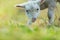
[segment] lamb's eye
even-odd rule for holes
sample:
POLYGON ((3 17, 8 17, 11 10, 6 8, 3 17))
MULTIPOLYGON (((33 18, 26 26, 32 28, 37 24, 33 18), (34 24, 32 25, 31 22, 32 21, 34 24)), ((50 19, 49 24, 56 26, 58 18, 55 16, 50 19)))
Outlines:
POLYGON ((29 10, 26 10, 27 13, 29 10))
POLYGON ((39 10, 38 8, 37 10, 39 10))

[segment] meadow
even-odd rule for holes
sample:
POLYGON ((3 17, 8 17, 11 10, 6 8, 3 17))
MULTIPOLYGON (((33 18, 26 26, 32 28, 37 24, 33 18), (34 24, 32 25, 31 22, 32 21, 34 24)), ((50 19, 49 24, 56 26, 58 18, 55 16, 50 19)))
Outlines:
POLYGON ((26 23, 28 19, 26 15, 25 14, 24 8, 16 8, 15 5, 21 3, 28 1, 26 0, 0 0, 0 40, 60 40, 60 19, 59 21, 60 13, 59 15, 60 11, 59 13, 60 9, 60 5, 58 4, 57 3, 57 8, 55 10, 55 20, 54 25, 51 25, 49 29, 48 27, 50 26, 47 26, 48 19, 47 14, 47 10, 49 9, 41 10, 41 13, 37 19, 36 22, 31 25, 31 26, 34 30, 35 31, 31 31, 26 25, 26 23))

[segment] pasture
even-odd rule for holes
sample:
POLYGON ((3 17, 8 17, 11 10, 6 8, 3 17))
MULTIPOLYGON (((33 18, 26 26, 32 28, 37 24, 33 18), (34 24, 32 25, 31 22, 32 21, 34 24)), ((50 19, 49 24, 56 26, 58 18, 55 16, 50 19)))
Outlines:
POLYGON ((31 25, 31 26, 34 30, 35 31, 31 31, 26 25, 26 23, 28 19, 26 15, 25 16, 25 12, 23 8, 18 8, 14 7, 16 3, 17 4, 22 3, 28 1, 26 0, 0 0, 0 40, 60 40, 60 23, 59 19, 60 15, 59 12, 60 14, 60 5, 58 4, 57 3, 57 8, 55 10, 55 20, 54 25, 51 25, 49 29, 48 27, 50 26, 47 26, 48 19, 47 14, 47 10, 49 9, 41 10, 41 13, 37 19, 36 22, 31 25))

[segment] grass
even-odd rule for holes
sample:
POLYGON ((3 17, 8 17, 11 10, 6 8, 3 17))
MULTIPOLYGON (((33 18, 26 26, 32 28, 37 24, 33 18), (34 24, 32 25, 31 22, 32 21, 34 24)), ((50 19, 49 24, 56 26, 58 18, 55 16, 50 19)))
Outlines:
POLYGON ((55 19, 55 25, 51 25, 50 29, 49 27, 48 29, 47 22, 48 21, 47 14, 47 9, 42 11, 41 12, 41 13, 34 24, 33 23, 32 27, 34 30, 34 32, 32 31, 26 26, 27 18, 26 16, 23 8, 18 8, 14 7, 15 4, 20 3, 26 2, 26 0, 0 0, 0 40, 60 40, 60 27, 59 29, 60 25, 59 26, 60 21, 57 19, 59 18, 59 14, 57 14, 58 12, 56 10, 60 10, 59 7, 60 7, 58 4, 57 8, 58 6, 58 9, 55 10, 55 14, 56 14, 55 19), (22 18, 22 16, 23 16, 23 17, 22 18))

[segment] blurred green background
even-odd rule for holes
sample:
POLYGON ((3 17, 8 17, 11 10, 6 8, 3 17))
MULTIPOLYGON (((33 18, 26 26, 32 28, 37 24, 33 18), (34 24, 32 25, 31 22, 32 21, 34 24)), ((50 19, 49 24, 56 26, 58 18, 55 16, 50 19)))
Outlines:
POLYGON ((60 21, 58 19, 60 16, 59 12, 60 14, 59 9, 60 11, 60 5, 58 4, 57 3, 57 8, 55 10, 55 20, 54 25, 51 25, 50 28, 48 28, 47 23, 48 22, 47 11, 49 9, 42 10, 40 15, 37 19, 35 23, 34 22, 32 26, 31 26, 34 30, 35 31, 31 31, 26 25, 26 23, 28 19, 26 15, 25 16, 25 12, 23 8, 16 8, 15 5, 21 3, 28 1, 26 0, 0 0, 0 40, 60 40, 60 21))

